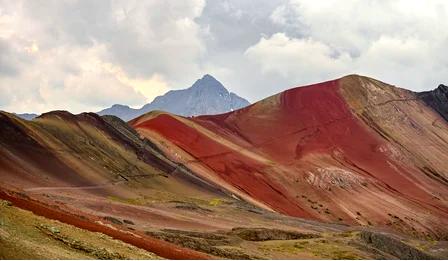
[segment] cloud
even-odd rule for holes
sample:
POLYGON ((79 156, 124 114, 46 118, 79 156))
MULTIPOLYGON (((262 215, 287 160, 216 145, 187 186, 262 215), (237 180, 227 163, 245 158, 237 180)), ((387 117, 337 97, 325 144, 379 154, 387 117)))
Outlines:
POLYGON ((445 55, 448 44, 448 2, 435 0, 421 1, 399 0, 372 1, 368 0, 327 1, 285 0, 226 0, 220 1, 188 0, 184 1, 134 0, 63 1, 55 0, 42 1, 0 0, 0 109, 18 112, 40 112, 56 109, 68 109, 74 112, 98 110, 116 103, 138 107, 170 89, 185 88, 206 73, 212 74, 233 92, 239 94, 253 102, 291 87, 327 80, 351 73, 364 74, 411 90, 429 90, 448 80, 448 55, 445 55))
POLYGON ((347 70, 347 66, 352 62, 351 58, 347 53, 337 54, 333 53, 332 49, 323 43, 315 41, 310 38, 297 39, 288 37, 283 33, 277 33, 269 38, 263 38, 255 45, 249 48, 245 53, 248 58, 253 60, 260 66, 263 73, 276 73, 285 78, 295 79, 293 81, 310 82, 322 79, 322 77, 336 77, 347 70))
POLYGON ((270 16, 274 9, 285 2, 284 0, 259 0, 255 1, 226 0, 222 1, 208 1, 201 16, 195 20, 201 27, 201 36, 206 46, 206 54, 200 62, 202 70, 213 75, 232 91, 248 99, 252 102, 267 96, 291 86, 291 82, 285 81, 285 79, 275 74, 263 74, 257 64, 245 57, 244 52, 251 46, 257 43, 263 37, 268 37, 282 30, 282 25, 275 24, 271 21, 270 16))
POLYGON ((448 11, 447 1, 347 1, 342 4, 338 1, 326 1, 316 2, 296 0, 277 7, 272 13, 270 17, 273 22, 282 25, 285 31, 267 38, 263 37, 259 42, 248 48, 245 55, 259 66, 263 73, 275 73, 296 82, 296 84, 304 84, 317 80, 324 80, 350 73, 363 74, 413 90, 427 90, 435 87, 438 82, 446 81, 448 76, 447 57, 444 53, 444 47, 448 42, 448 20, 444 18, 448 11), (301 37, 292 36, 289 32, 294 29, 301 37))
POLYGON ((201 16, 196 19, 197 23, 203 27, 202 37, 207 45, 207 53, 210 55, 218 55, 224 53, 239 51, 240 53, 258 41, 262 35, 270 35, 281 30, 281 26, 274 24, 270 21, 269 17, 273 9, 285 1, 279 0, 262 0, 252 1, 228 0, 226 1, 208 1, 201 16))
POLYGON ((110 101, 122 101, 128 104, 140 104, 145 102, 145 97, 132 86, 121 79, 115 71, 108 70, 107 64, 98 59, 105 48, 99 44, 88 48, 60 47, 49 50, 32 52, 32 55, 37 56, 32 63, 27 65, 26 69, 13 77, 4 77, 1 82, 0 91, 9 94, 9 102, 3 105, 6 110, 25 111, 30 107, 37 111, 44 111, 62 108, 75 112, 98 109, 110 105, 110 101))
POLYGON ((35 111, 40 112, 56 109, 66 109, 76 112, 101 109, 115 103, 127 104, 131 106, 140 106, 167 91, 167 85, 184 87, 201 73, 197 61, 205 48, 198 36, 200 28, 193 20, 202 13, 204 1, 195 0, 178 2, 158 1, 68 1, 22 2, 0 1, 0 90, 3 96, 0 109, 15 111, 35 111))

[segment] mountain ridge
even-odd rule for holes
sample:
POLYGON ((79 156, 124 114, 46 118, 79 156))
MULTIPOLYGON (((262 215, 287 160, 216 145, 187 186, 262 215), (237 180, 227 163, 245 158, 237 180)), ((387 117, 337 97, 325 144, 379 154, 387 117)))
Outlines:
POLYGON ((113 115, 119 117, 125 121, 130 120, 150 111, 155 110, 161 110, 184 116, 194 116, 208 114, 217 114, 235 110, 251 104, 248 101, 229 91, 218 81, 212 75, 206 74, 200 79, 196 80, 192 86, 186 89, 176 90, 171 90, 163 95, 157 97, 151 102, 142 106, 140 109, 134 109, 124 105, 116 104, 111 107, 98 112, 99 115, 113 115))
MULTIPOLYGON (((149 114, 129 122, 143 136, 151 140, 159 140, 161 147, 174 154, 173 159, 186 164, 203 178, 226 188, 239 197, 259 206, 293 216, 336 222, 341 219, 348 224, 370 224, 388 226, 390 215, 417 220, 403 223, 409 229, 439 231, 445 230, 442 224, 448 212, 447 186, 446 166, 448 145, 442 140, 448 140, 447 123, 440 114, 421 100, 417 94, 364 76, 350 75, 334 80, 290 89, 262 100, 239 110, 218 115, 207 115, 190 118, 184 118, 169 114, 149 114), (429 218, 420 209, 431 209, 433 216, 429 218), (394 199, 396 203, 375 198, 380 193, 384 199, 394 199), (376 206, 374 208, 359 204, 360 200, 376 206), (319 201, 323 209, 313 203, 319 201), (427 140, 418 139, 422 134, 427 140), (407 216, 408 211, 415 213, 407 216), (353 209, 358 209, 359 216, 353 209)), ((447 231, 439 233, 442 238, 447 231)))
MULTIPOLYGON (((187 258, 276 259, 324 258, 369 259, 428 257, 447 258, 448 185, 447 176, 448 124, 434 108, 428 105, 413 92, 395 87, 368 77, 348 76, 339 79, 290 89, 238 110, 222 114, 185 117, 161 111, 152 111, 127 122, 113 116, 99 116, 93 113, 73 114, 64 110, 45 113, 32 121, 22 120, 18 116, 0 111, 0 198, 10 202, 0 201, 0 219, 8 221, 3 231, 26 232, 22 227, 4 218, 5 212, 16 213, 21 208, 48 219, 55 219, 82 229, 101 233, 168 258, 187 258), (298 242, 306 242, 307 246, 298 252, 278 251, 278 245, 295 247, 298 242), (278 244, 272 249, 265 248, 267 244, 278 244)), ((32 225, 28 228, 43 236, 43 228, 32 225)), ((6 237, 4 242, 14 244, 14 238, 6 237)), ((30 248, 22 244, 17 246, 30 252, 30 248)), ((62 229, 56 236, 68 236, 62 229)), ((0 243, 0 253, 5 248, 0 243)))
POLYGON ((431 107, 436 111, 441 114, 444 119, 448 121, 448 86, 444 85, 445 84, 441 84, 435 89, 430 91, 422 92, 418 93, 418 97, 424 101, 427 105, 431 107))
POLYGON ((28 120, 32 120, 40 115, 33 113, 13 113, 23 119, 28 120))

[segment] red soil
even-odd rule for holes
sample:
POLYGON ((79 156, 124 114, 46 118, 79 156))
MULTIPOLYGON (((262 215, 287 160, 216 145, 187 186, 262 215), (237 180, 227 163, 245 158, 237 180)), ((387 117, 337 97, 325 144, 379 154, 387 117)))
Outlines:
MULTIPOLYGON (((239 133, 260 149, 278 162, 288 163, 300 161, 303 156, 313 153, 333 154, 336 149, 343 152, 345 162, 362 175, 371 176, 387 185, 410 197, 428 202, 432 202, 432 196, 421 189, 415 181, 410 179, 406 169, 397 162, 394 167, 387 163, 393 161, 378 149, 384 142, 377 133, 370 131, 357 117, 353 115, 345 100, 340 94, 338 80, 292 89, 281 93, 279 107, 263 115, 264 121, 251 121, 252 117, 258 117, 252 114, 250 109, 238 113, 237 117, 216 118, 211 120, 221 128, 228 126, 237 126, 239 133)), ((199 119, 210 120, 214 116, 207 116, 199 119)))
POLYGON ((163 134, 167 138, 186 151, 194 156, 198 161, 202 162, 215 171, 222 179, 243 191, 252 197, 266 203, 274 209, 292 216, 312 217, 291 199, 289 195, 285 194, 287 191, 281 185, 270 179, 262 171, 266 166, 236 151, 232 150, 172 117, 166 114, 162 114, 151 120, 142 123, 135 126, 137 128, 149 128, 163 134))
MULTIPOLYGON (((305 210, 296 199, 297 190, 292 187, 290 179, 302 178, 309 165, 305 157, 309 155, 328 155, 335 165, 341 166, 355 174, 380 184, 382 193, 393 194, 410 201, 432 206, 446 214, 446 208, 434 205, 433 196, 423 189, 417 180, 408 172, 412 171, 399 162, 394 161, 378 149, 387 142, 356 116, 352 112, 345 99, 341 96, 339 79, 313 85, 292 89, 240 110, 220 115, 202 116, 190 120, 221 136, 229 142, 246 148, 273 161, 277 166, 281 166, 288 173, 272 173, 266 164, 248 157, 242 153, 220 143, 203 133, 195 127, 190 126, 167 114, 161 114, 145 121, 137 120, 130 123, 137 129, 146 129, 157 132, 194 157, 216 173, 220 178, 259 201, 282 213, 294 216, 319 218, 315 211, 305 210)), ((319 166, 320 162, 314 162, 315 166, 319 166)), ((300 191, 306 195, 308 191, 300 191)))
POLYGON ((214 259, 212 256, 189 249, 183 248, 173 244, 150 237, 141 233, 132 232, 116 229, 97 223, 92 220, 95 218, 85 214, 77 213, 83 217, 73 215, 58 208, 46 205, 42 203, 23 196, 18 195, 15 193, 10 193, 0 190, 0 198, 6 200, 10 201, 17 207, 31 211, 36 214, 47 218, 56 220, 84 229, 94 232, 99 232, 110 236, 114 238, 154 253, 162 257, 170 259, 214 259))

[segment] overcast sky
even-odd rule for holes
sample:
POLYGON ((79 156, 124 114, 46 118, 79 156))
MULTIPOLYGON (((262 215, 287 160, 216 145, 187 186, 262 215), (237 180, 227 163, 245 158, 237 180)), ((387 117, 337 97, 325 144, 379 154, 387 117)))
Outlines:
POLYGON ((327 80, 354 73, 370 76, 395 85, 416 91, 433 89, 440 83, 448 83, 448 1, 371 1, 367 0, 303 1, 265 0, 205 1, 199 0, 161 1, 45 0, 0 0, 0 110, 19 112, 41 112, 57 109, 65 109, 73 112, 96 111, 116 103, 138 107, 171 89, 186 88, 205 73, 213 75, 230 90, 253 102, 291 87, 327 80))

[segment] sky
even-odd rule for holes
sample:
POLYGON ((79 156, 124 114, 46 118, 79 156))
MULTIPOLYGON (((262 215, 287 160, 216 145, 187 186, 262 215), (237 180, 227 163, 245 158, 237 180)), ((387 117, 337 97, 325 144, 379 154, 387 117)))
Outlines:
POLYGON ((434 89, 439 83, 448 83, 448 1, 416 1, 408 0, 396 1, 346 0, 342 1, 280 0, 184 0, 180 1, 150 0, 97 0, 93 1, 61 0, 0 0, 0 109, 12 112, 43 112, 62 108, 71 112, 98 111, 117 103, 139 107, 171 89, 182 89, 190 86, 205 74, 211 74, 220 81, 231 91, 253 102, 292 87, 320 82, 355 73, 372 77, 391 84, 415 91, 434 89))

